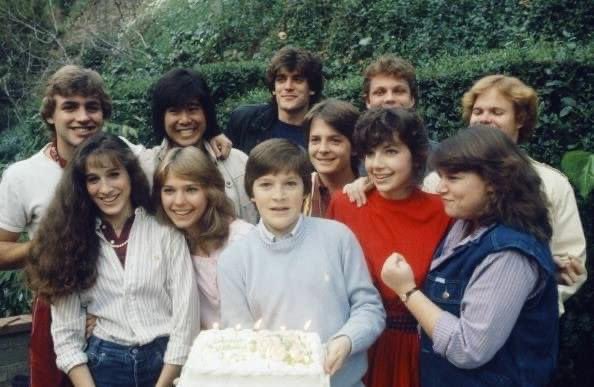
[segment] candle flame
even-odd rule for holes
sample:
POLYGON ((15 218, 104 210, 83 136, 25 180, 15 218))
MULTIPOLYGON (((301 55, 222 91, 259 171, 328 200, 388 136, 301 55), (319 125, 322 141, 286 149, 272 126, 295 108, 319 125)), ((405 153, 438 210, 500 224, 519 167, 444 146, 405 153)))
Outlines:
POLYGON ((262 324, 262 318, 261 318, 259 319, 258 319, 254 325, 254 330, 259 330, 262 324))
POLYGON ((313 320, 307 320, 304 325, 304 331, 306 331, 310 328, 312 321, 313 320))
POLYGON ((286 326, 282 325, 281 324, 280 329, 281 331, 285 331, 286 330, 286 326))
POLYGON ((212 326, 212 329, 219 329, 219 324, 218 322, 214 322, 212 326))
POLYGON ((236 330, 240 330, 241 328, 241 324, 237 324, 235 327, 236 330))

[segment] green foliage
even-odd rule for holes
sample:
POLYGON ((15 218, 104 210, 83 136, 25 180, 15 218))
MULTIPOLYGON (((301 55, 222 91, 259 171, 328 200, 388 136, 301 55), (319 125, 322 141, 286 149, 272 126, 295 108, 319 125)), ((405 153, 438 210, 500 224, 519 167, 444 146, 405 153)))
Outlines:
POLYGON ((30 291, 23 286, 22 276, 22 272, 18 271, 0 271, 0 317, 4 317, 22 314, 30 312, 30 305, 31 295, 30 291))
MULTIPOLYGON (((126 31, 124 36, 130 48, 142 51, 150 57, 150 65, 160 69, 224 61, 249 60, 265 60, 282 45, 291 44, 314 50, 324 58, 328 78, 340 77, 359 69, 370 58, 386 52, 393 52, 411 59, 416 65, 425 65, 444 55, 480 54, 488 50, 504 48, 512 45, 528 47, 538 41, 563 41, 576 45, 591 41, 593 17, 588 2, 577 1, 521 0, 462 0, 453 2, 446 0, 378 0, 374 1, 356 0, 331 1, 327 0, 276 1, 218 0, 204 1, 171 0, 161 2, 158 8, 149 8, 142 18, 126 31)), ((133 63, 136 68, 143 65, 141 56, 133 63)))
MULTIPOLYGON (((145 1, 133 18, 85 35, 88 14, 101 14, 90 9, 97 3, 84 0, 64 0, 51 2, 0 0, 0 33, 4 38, 0 53, 4 59, 0 65, 0 130, 7 128, 0 135, 0 170, 11 162, 32 155, 47 139, 37 112, 40 80, 63 62, 76 61, 95 68, 103 75, 114 101, 114 115, 105 129, 146 145, 154 145, 150 122, 150 89, 161 74, 174 67, 190 67, 201 71, 209 82, 217 107, 217 121, 224 127, 231 111, 241 104, 265 102, 271 98, 263 77, 268 58, 281 46, 289 44, 316 51, 324 60, 326 83, 325 96, 348 100, 363 110, 361 69, 376 56, 389 52, 408 58, 416 65, 421 93, 417 106, 435 140, 446 138, 464 125, 460 120, 460 98, 476 79, 488 74, 501 73, 517 76, 536 89, 539 95, 539 124, 526 150, 537 160, 559 167, 563 154, 569 150, 594 149, 594 53, 591 2, 574 0, 343 0, 339 1, 323 0, 181 0, 145 1)), ((590 308, 594 303, 594 287, 589 280, 577 295, 570 299, 562 322, 560 364, 554 386, 579 386, 594 384, 594 370, 590 364, 594 354, 594 318, 590 308)), ((17 272, 0 273, 0 315, 20 313, 29 307, 17 272)), ((594 255, 594 197, 585 195, 578 203, 588 242, 588 256, 594 255)), ((568 176, 593 166, 591 161, 569 161, 568 176)), ((589 178, 572 179, 582 194, 591 191, 592 173, 589 178)), ((140 0, 113 3, 117 6, 139 4, 140 0)), ((587 265, 590 274, 594 266, 589 258, 587 265)))
POLYGON ((587 200, 588 197, 594 188, 594 154, 584 151, 578 150, 568 152, 563 156, 561 164, 563 170, 567 175, 571 182, 577 187, 582 198, 587 200))

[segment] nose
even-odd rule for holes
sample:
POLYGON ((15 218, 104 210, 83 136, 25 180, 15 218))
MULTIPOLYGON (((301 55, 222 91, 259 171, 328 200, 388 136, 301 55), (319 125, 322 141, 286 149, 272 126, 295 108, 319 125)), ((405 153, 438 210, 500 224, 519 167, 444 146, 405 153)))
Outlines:
POLYGON ((76 120, 79 122, 85 122, 90 120, 89 114, 86 108, 83 106, 78 109, 76 113, 76 120))
POLYGON ((190 122, 190 116, 188 111, 184 109, 184 110, 181 111, 179 118, 179 122, 182 123, 186 123, 190 122))
POLYGON ((294 80, 290 77, 288 77, 285 81, 284 85, 285 89, 293 89, 294 87, 294 80))
POLYGON ((174 194, 173 201, 174 204, 179 205, 183 204, 185 200, 183 193, 179 191, 174 194))
POLYGON ((279 184, 280 185, 275 185, 272 190, 272 199, 278 201, 284 199, 285 195, 285 192, 283 187, 279 184))
POLYGON ((487 112, 483 112, 476 115, 475 116, 476 121, 481 124, 488 124, 492 123, 492 116, 487 112))
POLYGON ((104 195, 108 194, 111 190, 112 187, 111 186, 107 181, 106 179, 100 179, 99 184, 99 193, 103 194, 104 195))
POLYGON ((389 106, 391 106, 395 105, 396 102, 395 95, 392 91, 387 91, 385 95, 384 101, 384 105, 389 106))
POLYGON ((327 152, 328 150, 328 142, 325 140, 321 140, 320 142, 319 151, 322 152, 327 152))
POLYGON ((368 156, 366 157, 370 160, 368 162, 372 169, 378 169, 383 167, 383 159, 379 153, 379 152, 368 156))

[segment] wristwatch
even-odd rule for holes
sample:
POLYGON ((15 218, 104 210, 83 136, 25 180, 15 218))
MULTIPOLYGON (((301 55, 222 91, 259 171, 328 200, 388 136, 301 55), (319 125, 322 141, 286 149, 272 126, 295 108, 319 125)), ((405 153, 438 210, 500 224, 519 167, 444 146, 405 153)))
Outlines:
POLYGON ((414 287, 405 293, 399 296, 401 300, 404 304, 406 304, 411 295, 415 292, 419 290, 416 286, 414 287))

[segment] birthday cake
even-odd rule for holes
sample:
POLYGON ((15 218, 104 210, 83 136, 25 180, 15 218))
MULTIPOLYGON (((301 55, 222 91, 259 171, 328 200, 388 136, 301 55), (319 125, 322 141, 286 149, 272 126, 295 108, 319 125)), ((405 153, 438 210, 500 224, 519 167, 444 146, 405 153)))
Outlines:
POLYGON ((187 361, 183 368, 178 387, 218 387, 222 386, 237 387, 329 387, 329 378, 323 370, 323 351, 319 336, 315 333, 288 330, 284 331, 216 329, 202 331, 195 340, 187 361))

